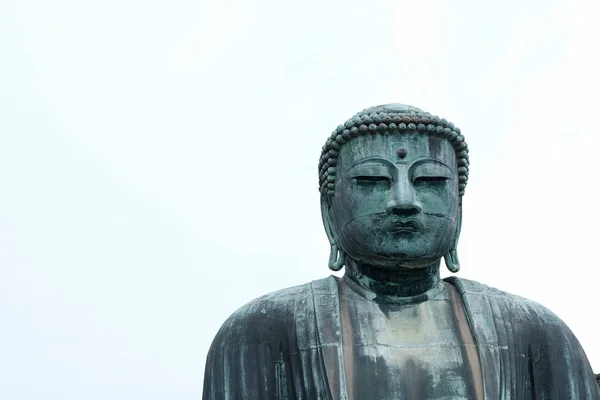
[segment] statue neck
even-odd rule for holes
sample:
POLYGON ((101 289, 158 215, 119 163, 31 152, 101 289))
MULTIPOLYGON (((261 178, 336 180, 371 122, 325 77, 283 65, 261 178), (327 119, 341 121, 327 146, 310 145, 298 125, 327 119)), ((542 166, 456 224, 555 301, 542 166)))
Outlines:
POLYGON ((440 285, 441 281, 439 272, 440 266, 440 260, 425 268, 400 268, 391 270, 378 268, 372 266, 346 257, 346 263, 345 276, 364 289, 374 293, 377 296, 392 298, 403 298, 421 295, 440 285))

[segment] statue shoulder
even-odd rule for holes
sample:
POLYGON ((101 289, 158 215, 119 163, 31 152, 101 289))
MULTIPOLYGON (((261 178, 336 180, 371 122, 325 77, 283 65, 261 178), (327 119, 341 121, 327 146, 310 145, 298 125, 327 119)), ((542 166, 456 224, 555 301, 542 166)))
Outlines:
MULTIPOLYGON (((248 393, 261 394, 260 398, 272 398, 271 391, 276 387, 285 393, 287 382, 282 380, 282 365, 293 357, 297 358, 301 348, 305 349, 311 346, 316 339, 315 298, 336 294, 337 284, 334 277, 324 279, 270 293, 253 300, 236 311, 224 322, 214 339, 207 354, 204 380, 203 399, 222 399, 224 390, 228 393, 227 398, 250 398, 248 393)), ((302 366, 312 375, 311 363, 302 366)), ((314 389, 304 388, 309 393, 314 389)), ((318 384, 313 382, 306 385, 318 384)))
MULTIPOLYGON (((537 302, 473 281, 452 277, 445 280, 455 286, 461 294, 465 309, 478 342, 494 346, 522 356, 536 354, 529 365, 533 365, 536 375, 536 387, 545 391, 561 390, 564 395, 556 395, 551 398, 597 398, 594 375, 584 350, 570 328, 553 312, 537 302), (574 396, 576 392, 582 394, 574 396), (554 367, 547 368, 548 364, 554 367)), ((499 352, 490 358, 497 361, 501 356, 499 352)))
POLYGON ((224 345, 228 343, 244 344, 252 344, 265 343, 273 340, 277 336, 285 336, 296 326, 296 314, 302 311, 305 305, 312 300, 312 294, 316 288, 327 286, 333 277, 323 279, 269 293, 253 300, 238 309, 224 322, 213 341, 213 346, 224 345))
POLYGON ((471 280, 454 277, 450 277, 445 280, 453 284, 459 291, 464 298, 468 297, 472 300, 478 298, 486 299, 487 304, 502 304, 501 309, 510 313, 513 318, 520 317, 530 323, 536 321, 540 324, 545 324, 552 323, 555 327, 568 328, 560 318, 553 312, 539 303, 521 296, 509 293, 493 287, 471 280))

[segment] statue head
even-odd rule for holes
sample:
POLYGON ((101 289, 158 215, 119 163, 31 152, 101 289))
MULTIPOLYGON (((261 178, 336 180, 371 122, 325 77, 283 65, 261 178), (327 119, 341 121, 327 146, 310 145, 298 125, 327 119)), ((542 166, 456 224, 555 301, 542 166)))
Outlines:
POLYGON ((461 202, 468 178, 468 148, 458 128, 446 121, 414 107, 398 104, 371 107, 357 114, 334 131, 324 146, 319 164, 319 173, 322 213, 325 228, 331 244, 330 269, 341 270, 347 257, 370 266, 383 269, 406 268, 426 268, 444 257, 448 268, 455 273, 459 268, 456 248, 461 226, 461 202))

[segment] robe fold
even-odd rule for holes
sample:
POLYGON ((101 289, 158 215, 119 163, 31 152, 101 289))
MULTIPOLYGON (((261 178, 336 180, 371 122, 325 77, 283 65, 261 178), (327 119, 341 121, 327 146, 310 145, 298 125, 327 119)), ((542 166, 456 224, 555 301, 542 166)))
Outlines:
MULTIPOLYGON (((307 284, 282 290, 260 297, 237 310, 222 326, 212 343, 206 362, 203 395, 203 400, 238 399, 347 399, 343 357, 342 336, 338 290, 338 278, 331 276, 307 284)), ((570 329, 552 312, 535 302, 497 290, 473 281, 452 277, 445 280, 458 290, 464 305, 465 313, 477 347, 481 369, 485 399, 585 399, 600 400, 600 393, 586 355, 570 329)))

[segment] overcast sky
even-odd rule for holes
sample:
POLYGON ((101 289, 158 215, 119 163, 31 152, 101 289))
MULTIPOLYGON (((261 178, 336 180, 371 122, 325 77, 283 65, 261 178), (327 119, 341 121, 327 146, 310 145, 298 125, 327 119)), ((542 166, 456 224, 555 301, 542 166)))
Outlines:
POLYGON ((458 250, 463 265, 459 275, 541 302, 565 320, 582 343, 596 372, 600 372, 598 226, 600 222, 598 187, 600 137, 597 107, 600 103, 600 2, 592 0, 482 1, 215 0, 211 1, 72 0, 52 1, 1 0, 0 9, 0 399, 200 399, 206 352, 219 326, 236 309, 261 294, 327 276, 328 243, 320 221, 317 164, 321 147, 332 130, 358 111, 376 104, 395 102, 409 103, 453 121, 463 132, 470 147, 471 175, 464 199, 463 231, 458 250))

